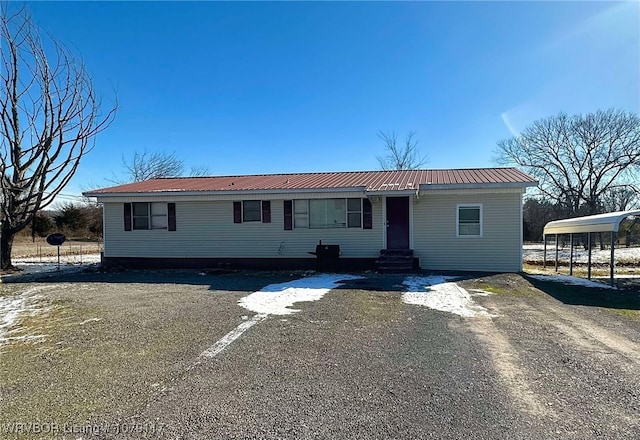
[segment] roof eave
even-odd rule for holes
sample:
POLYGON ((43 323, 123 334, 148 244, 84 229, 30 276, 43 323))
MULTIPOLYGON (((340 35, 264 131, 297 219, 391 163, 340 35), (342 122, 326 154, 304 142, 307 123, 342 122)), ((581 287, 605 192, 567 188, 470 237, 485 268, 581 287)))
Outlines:
POLYGON ((250 195, 254 194, 258 195, 290 193, 294 194, 303 193, 321 193, 344 192, 365 192, 365 187, 360 186, 358 187, 332 188, 298 189, 285 189, 245 190, 241 189, 235 190, 213 190, 192 191, 170 190, 165 190, 138 192, 88 192, 82 193, 86 197, 145 197, 163 195, 203 196, 212 195, 250 195))
POLYGON ((505 189, 520 188, 534 187, 539 184, 536 182, 500 182, 498 183, 475 183, 453 184, 420 184, 418 189, 427 191, 430 190, 455 189, 483 189, 492 188, 496 189, 505 188, 505 189))

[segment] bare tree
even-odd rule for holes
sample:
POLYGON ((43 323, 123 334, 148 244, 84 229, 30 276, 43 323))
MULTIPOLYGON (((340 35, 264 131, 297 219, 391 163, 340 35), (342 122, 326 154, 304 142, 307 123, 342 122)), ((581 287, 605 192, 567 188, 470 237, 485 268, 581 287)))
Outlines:
POLYGON ((72 52, 50 37, 43 39, 25 7, 11 14, 6 3, 0 6, 0 164, 2 225, 0 242, 2 270, 11 266, 11 250, 15 234, 31 224, 37 212, 50 204, 73 176, 83 156, 93 148, 96 135, 109 126, 113 119, 117 105, 110 108, 104 113, 100 113, 100 103, 95 93, 91 78, 81 60, 75 58, 72 52))
MULTIPOLYGON (((124 183, 137 182, 157 178, 178 177, 182 175, 184 170, 184 161, 177 156, 175 152, 170 153, 162 152, 151 152, 146 149, 141 152, 136 151, 131 159, 127 159, 123 156, 122 160, 124 172, 124 177, 111 179, 115 183, 124 183)), ((209 172, 207 166, 198 166, 196 167, 191 167, 189 175, 193 177, 206 176, 209 172)))
POLYGON ((601 200, 602 207, 605 212, 623 211, 631 209, 637 206, 639 193, 638 188, 634 185, 628 185, 612 187, 603 193, 601 200))
POLYGON ((122 159, 125 176, 125 182, 137 182, 157 178, 181 176, 184 166, 182 159, 178 158, 175 152, 169 154, 162 152, 150 152, 146 149, 141 152, 136 151, 131 160, 122 159))
POLYGON ((377 157, 379 164, 383 170, 409 170, 418 169, 427 163, 427 157, 421 155, 418 146, 418 141, 414 139, 415 133, 410 131, 406 136, 404 144, 398 144, 395 132, 387 132, 379 131, 378 136, 385 144, 386 155, 381 157, 377 157))
POLYGON ((640 118, 635 114, 612 110, 608 110, 582 115, 569 116, 561 114, 536 121, 519 135, 498 142, 498 161, 503 164, 521 167, 539 181, 539 191, 546 199, 564 207, 573 215, 583 215, 596 214, 603 211, 606 194, 615 188, 631 188, 632 173, 640 158, 640 118))

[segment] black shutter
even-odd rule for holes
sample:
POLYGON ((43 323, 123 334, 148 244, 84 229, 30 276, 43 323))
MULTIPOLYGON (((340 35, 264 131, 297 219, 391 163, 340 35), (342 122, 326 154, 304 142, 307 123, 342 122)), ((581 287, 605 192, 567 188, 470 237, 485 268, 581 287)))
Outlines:
POLYGON ((364 200, 363 198, 363 229, 372 229, 372 207, 371 202, 369 199, 365 198, 364 200))
POLYGON ((271 223, 271 216, 270 201, 262 201, 262 222, 265 223, 271 223))
POLYGON ((171 231, 176 231, 176 204, 174 203, 169 203, 167 204, 168 212, 168 230, 171 231))
POLYGON ((132 229, 132 204, 130 203, 125 203, 124 206, 124 230, 127 231, 131 231, 132 229))
POLYGON ((233 219, 234 223, 242 223, 242 202, 233 202, 233 219))
POLYGON ((293 204, 291 200, 285 200, 284 203, 284 230, 292 230, 293 228, 293 204))

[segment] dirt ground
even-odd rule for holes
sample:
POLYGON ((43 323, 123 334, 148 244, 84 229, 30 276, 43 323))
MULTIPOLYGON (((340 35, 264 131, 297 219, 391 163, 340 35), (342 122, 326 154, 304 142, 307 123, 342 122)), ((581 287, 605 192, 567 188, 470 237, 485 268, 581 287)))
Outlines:
POLYGON ((239 299, 267 285, 300 278, 304 273, 270 272, 205 275, 190 271, 132 272, 110 274, 94 273, 65 274, 0 284, 0 297, 11 298, 29 291, 36 311, 20 320, 14 342, 0 346, 0 437, 16 438, 150 438, 410 438, 539 439, 636 438, 640 428, 640 296, 637 290, 610 290, 561 285, 514 274, 471 276, 457 284, 471 292, 492 292, 472 297, 493 316, 468 318, 402 302, 403 275, 361 274, 364 278, 330 291, 321 300, 296 304, 300 312, 283 316, 268 316, 242 334, 216 357, 203 359, 200 354, 255 317, 237 304, 239 299), (20 433, 9 434, 8 428, 39 422, 40 434, 33 434, 33 425, 23 427, 20 433))

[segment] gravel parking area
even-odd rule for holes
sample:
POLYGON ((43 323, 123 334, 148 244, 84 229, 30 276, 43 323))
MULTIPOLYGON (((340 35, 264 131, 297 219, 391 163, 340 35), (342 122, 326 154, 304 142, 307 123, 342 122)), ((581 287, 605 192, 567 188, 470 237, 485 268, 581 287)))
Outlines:
MULTIPOLYGON (((436 310, 402 294, 411 286, 415 290, 421 280, 398 275, 360 274, 337 286, 311 274, 271 272, 212 275, 193 272, 142 272, 109 273, 67 273, 35 281, 0 284, 0 299, 13 298, 28 291, 38 295, 8 333, 17 339, 0 345, 0 428, 8 438, 44 438, 25 432, 9 434, 6 427, 36 422, 66 438, 309 438, 320 439, 411 438, 537 439, 544 438, 636 438, 640 428, 640 384, 640 300, 637 290, 617 291, 562 285, 513 274, 468 277, 446 286, 483 313, 468 315, 436 310), (269 303, 264 316, 256 311, 265 305, 245 298, 267 286, 278 286, 270 292, 280 295, 276 307, 269 303), (318 290, 286 289, 291 280, 307 277, 318 290), (222 341, 226 344, 212 356, 203 355, 222 341)), ((424 287, 424 295, 436 293, 435 287, 424 287)))

